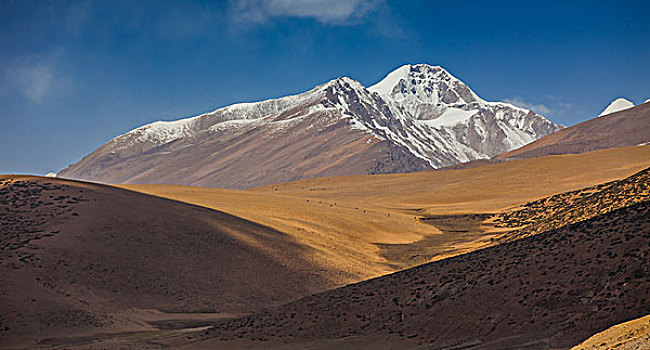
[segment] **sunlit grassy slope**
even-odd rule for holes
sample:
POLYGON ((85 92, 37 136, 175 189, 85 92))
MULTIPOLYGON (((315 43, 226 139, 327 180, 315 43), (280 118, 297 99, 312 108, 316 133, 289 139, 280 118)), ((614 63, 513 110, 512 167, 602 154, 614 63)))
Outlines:
POLYGON ((432 171, 406 174, 348 176, 306 180, 240 191, 172 185, 123 185, 128 189, 220 210, 274 228, 291 236, 300 243, 310 247, 311 256, 305 258, 324 269, 338 271, 336 283, 347 283, 376 276, 421 263, 423 256, 433 260, 473 250, 488 245, 492 230, 461 214, 492 213, 549 195, 578 189, 626 177, 650 165, 650 146, 635 146, 574 155, 551 156, 506 162, 469 169, 432 171), (426 223, 417 218, 452 215, 454 231, 444 228, 433 221, 426 223), (403 245, 422 241, 426 238, 433 238, 433 245, 412 244, 412 250, 403 245), (389 253, 393 245, 402 249, 399 256, 389 253))

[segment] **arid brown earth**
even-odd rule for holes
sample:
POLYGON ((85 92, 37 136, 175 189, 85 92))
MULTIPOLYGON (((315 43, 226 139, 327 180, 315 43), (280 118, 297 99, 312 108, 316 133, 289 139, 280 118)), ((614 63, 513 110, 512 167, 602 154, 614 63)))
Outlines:
POLYGON ((357 338, 381 336, 405 340, 401 348, 517 348, 564 348, 569 347, 614 324, 650 313, 650 261, 647 248, 650 244, 650 202, 642 202, 568 226, 486 249, 420 266, 415 268, 308 297, 281 307, 223 323, 203 333, 197 346, 215 346, 224 342, 234 341, 233 348, 240 343, 243 348, 268 344, 267 348, 286 343, 340 338, 342 343, 357 338))
POLYGON ((51 339, 65 336, 142 331, 180 327, 173 322, 192 325, 185 314, 194 312, 194 327, 213 319, 279 304, 332 287, 326 273, 302 258, 310 253, 283 233, 221 212, 107 186, 55 179, 4 176, 0 185, 0 304, 0 344, 4 347, 35 347, 57 342, 51 339))

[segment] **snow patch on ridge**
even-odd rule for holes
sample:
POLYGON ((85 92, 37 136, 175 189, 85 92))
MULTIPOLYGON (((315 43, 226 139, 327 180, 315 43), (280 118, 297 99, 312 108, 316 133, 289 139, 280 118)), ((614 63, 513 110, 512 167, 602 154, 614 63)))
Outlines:
POLYGON ((624 98, 618 98, 610 103, 598 116, 602 116, 610 114, 624 110, 634 107, 634 104, 628 100, 624 98))
POLYGON ((408 64, 400 67, 396 69, 390 73, 383 79, 374 85, 367 89, 370 91, 374 91, 378 93, 383 96, 389 96, 391 93, 393 88, 398 84, 400 80, 406 78, 412 66, 408 64))
POLYGON ((128 133, 137 135, 139 141, 158 143, 157 144, 167 143, 191 134, 191 123, 199 117, 196 117, 172 121, 158 121, 133 130, 128 133))
POLYGON ((478 110, 471 110, 467 111, 462 109, 456 108, 447 108, 438 118, 426 120, 420 120, 419 122, 435 128, 440 127, 452 127, 458 124, 463 123, 467 123, 470 117, 478 112, 478 110))

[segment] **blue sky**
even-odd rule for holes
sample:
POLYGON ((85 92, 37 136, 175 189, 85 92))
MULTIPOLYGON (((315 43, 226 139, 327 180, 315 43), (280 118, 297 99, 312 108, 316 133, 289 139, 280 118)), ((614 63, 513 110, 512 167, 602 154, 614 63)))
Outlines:
POLYGON ((508 100, 533 109, 556 122, 571 125, 598 114, 612 99, 623 96, 638 104, 650 97, 650 3, 646 1, 484 1, 296 0, 240 0, 209 2, 173 1, 52 1, 2 0, 0 10, 0 173, 43 173, 60 170, 123 132, 156 120, 168 120, 200 114, 232 103, 258 100, 300 92, 339 76, 349 76, 369 86, 403 63, 424 63, 442 65, 486 100, 508 100))

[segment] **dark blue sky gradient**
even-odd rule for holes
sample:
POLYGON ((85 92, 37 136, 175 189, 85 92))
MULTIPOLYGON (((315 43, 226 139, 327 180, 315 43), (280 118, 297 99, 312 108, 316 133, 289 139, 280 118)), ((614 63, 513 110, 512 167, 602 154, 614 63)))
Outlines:
POLYGON ((175 119, 203 113, 235 102, 254 101, 301 92, 339 76, 349 76, 369 86, 403 63, 427 63, 444 66, 486 100, 507 100, 531 107, 555 122, 570 125, 597 115, 612 99, 623 96, 638 104, 650 97, 650 1, 475 1, 357 1, 370 4, 364 9, 333 20, 322 17, 317 9, 307 15, 271 9, 258 19, 242 14, 239 1, 206 2, 121 1, 116 2, 0 1, 0 149, 0 173, 43 173, 60 170, 119 134, 152 121, 175 119))

